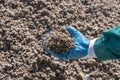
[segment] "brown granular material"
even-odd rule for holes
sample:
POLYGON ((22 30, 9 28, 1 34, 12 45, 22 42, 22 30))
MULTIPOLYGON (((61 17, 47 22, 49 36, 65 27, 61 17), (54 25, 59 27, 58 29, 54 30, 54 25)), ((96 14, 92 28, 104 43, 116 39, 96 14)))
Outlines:
POLYGON ((69 37, 71 36, 67 34, 62 32, 54 32, 48 35, 47 36, 46 45, 48 48, 49 49, 53 50, 57 53, 60 54, 58 53, 64 54, 64 53, 69 51, 69 49, 74 47, 74 43, 73 38, 69 37))

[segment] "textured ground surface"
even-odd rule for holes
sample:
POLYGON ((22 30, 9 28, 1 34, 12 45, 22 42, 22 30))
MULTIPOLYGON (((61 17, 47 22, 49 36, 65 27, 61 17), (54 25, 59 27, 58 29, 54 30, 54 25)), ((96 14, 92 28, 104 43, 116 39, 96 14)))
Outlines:
POLYGON ((43 50, 41 43, 43 35, 47 33, 52 30, 59 31, 63 30, 67 25, 71 25, 73 26, 80 31, 90 39, 92 39, 99 36, 103 32, 102 31, 113 27, 119 24, 120 22, 120 1, 118 0, 0 0, 0 80, 39 80, 37 79, 46 80, 80 80, 80 73, 82 72, 85 74, 90 74, 92 80, 119 80, 120 78, 120 61, 118 60, 100 61, 96 59, 81 60, 81 59, 76 60, 72 60, 64 61, 66 60, 61 60, 50 55, 43 50))

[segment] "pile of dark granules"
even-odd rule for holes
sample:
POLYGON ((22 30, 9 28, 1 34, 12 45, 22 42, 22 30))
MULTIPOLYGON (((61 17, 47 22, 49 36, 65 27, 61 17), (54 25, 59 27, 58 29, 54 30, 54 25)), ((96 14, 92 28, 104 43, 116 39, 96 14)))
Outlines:
POLYGON ((47 45, 48 49, 53 50, 57 53, 60 54, 64 54, 64 53, 69 51, 69 49, 74 47, 74 43, 72 42, 74 42, 70 35, 66 34, 68 33, 58 32, 54 32, 50 34, 47 34, 46 36, 47 38, 46 43, 46 47, 47 45))

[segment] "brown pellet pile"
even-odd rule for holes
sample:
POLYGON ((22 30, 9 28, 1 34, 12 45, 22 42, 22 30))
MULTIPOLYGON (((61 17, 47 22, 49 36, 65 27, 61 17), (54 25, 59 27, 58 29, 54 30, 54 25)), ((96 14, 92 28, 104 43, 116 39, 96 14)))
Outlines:
MULTIPOLYGON (((120 60, 112 60, 102 61, 96 58, 90 59, 76 59, 68 60, 60 59, 50 55, 50 54, 45 51, 42 45, 43 39, 48 32, 50 31, 54 31, 63 32, 61 33, 56 33, 54 34, 56 37, 52 36, 48 36, 48 43, 47 41, 48 46, 58 45, 54 43, 58 35, 60 39, 64 39, 65 40, 64 45, 60 44, 52 49, 59 51, 66 49, 70 49, 69 48, 71 44, 72 46, 73 42, 69 42, 68 38, 71 38, 69 37, 65 38, 65 36, 69 36, 70 35, 64 32, 65 28, 69 25, 73 26, 75 28, 81 32, 87 37, 91 40, 95 38, 97 38, 101 36, 103 31, 111 28, 116 26, 120 24, 120 0, 0 0, 0 80, 82 80, 81 77, 81 72, 83 72, 85 76, 86 74, 90 74, 90 80, 120 80, 120 60), (69 47, 66 47, 65 48, 66 42, 69 47), (54 40, 52 40, 52 37, 53 37, 54 40), (61 45, 62 47, 59 46, 61 45)), ((62 42, 56 41, 60 43, 62 42)))
POLYGON ((45 37, 47 37, 46 43, 46 47, 47 45, 48 49, 54 50, 56 53, 61 54, 59 53, 64 54, 66 52, 68 52, 70 48, 73 48, 74 46, 73 38, 69 37, 71 36, 67 34, 62 32, 54 32, 50 34, 49 34, 45 37))

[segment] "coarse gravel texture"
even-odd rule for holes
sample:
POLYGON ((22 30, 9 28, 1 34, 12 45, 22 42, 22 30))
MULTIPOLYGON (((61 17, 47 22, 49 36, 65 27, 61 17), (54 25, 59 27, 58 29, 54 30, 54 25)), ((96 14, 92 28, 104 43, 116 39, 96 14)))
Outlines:
POLYGON ((50 50, 53 50, 55 53, 60 54, 64 54, 68 52, 71 48, 74 48, 74 42, 73 38, 69 35, 65 29, 64 30, 60 32, 56 31, 51 32, 45 35, 46 41, 45 39, 45 43, 46 47, 50 50))
POLYGON ((120 1, 118 0, 0 0, 0 80, 81 80, 81 71, 85 74, 90 74, 91 78, 91 80, 119 80, 120 78, 120 62, 119 60, 115 60, 101 61, 97 59, 89 59, 81 60, 83 59, 69 60, 62 60, 48 54, 42 47, 42 39, 46 33, 47 34, 50 31, 60 31, 64 29, 67 25, 71 25, 80 31, 86 36, 90 39, 92 39, 100 36, 103 30, 109 29, 116 26, 120 23, 120 1))

